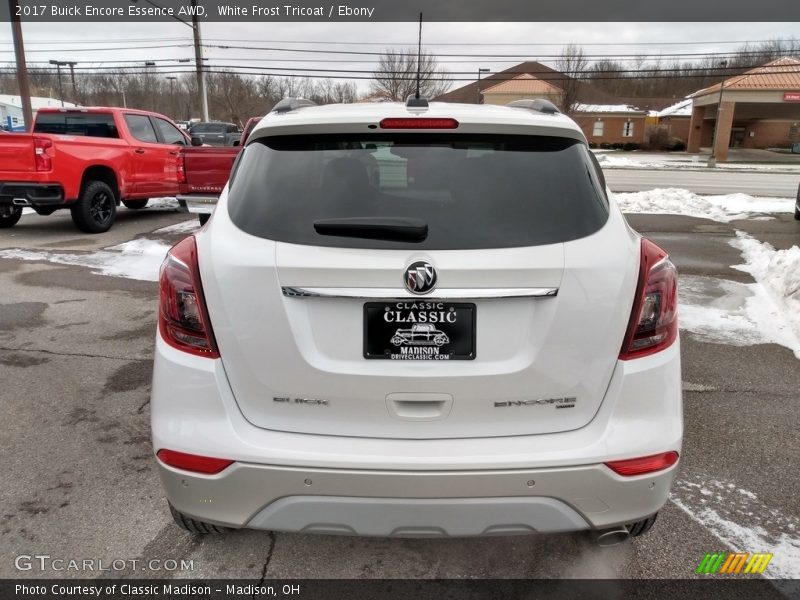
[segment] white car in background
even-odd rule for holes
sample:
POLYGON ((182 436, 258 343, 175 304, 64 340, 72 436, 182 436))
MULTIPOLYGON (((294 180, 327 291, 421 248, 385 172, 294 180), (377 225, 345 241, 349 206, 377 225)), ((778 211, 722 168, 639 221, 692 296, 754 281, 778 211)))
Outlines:
POLYGON ((152 392, 152 437, 161 476, 175 521, 191 532, 206 533, 232 528, 381 536, 459 536, 590 530, 605 544, 647 532, 667 499, 682 445, 682 408, 675 269, 663 250, 628 227, 578 126, 545 101, 520 101, 506 107, 425 102, 311 106, 308 101, 287 99, 255 128, 208 225, 172 248, 160 271, 160 314, 152 392), (440 345, 393 344, 397 330, 411 330, 425 322, 447 337, 440 345))

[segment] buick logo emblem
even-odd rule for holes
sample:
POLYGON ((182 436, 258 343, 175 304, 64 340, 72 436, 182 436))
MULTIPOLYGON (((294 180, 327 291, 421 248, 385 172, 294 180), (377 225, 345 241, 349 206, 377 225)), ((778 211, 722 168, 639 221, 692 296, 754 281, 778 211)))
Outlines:
POLYGON ((435 269, 430 263, 423 261, 417 261, 408 266, 405 271, 405 285, 409 292, 416 294, 425 294, 431 292, 435 287, 437 280, 437 275, 435 269))

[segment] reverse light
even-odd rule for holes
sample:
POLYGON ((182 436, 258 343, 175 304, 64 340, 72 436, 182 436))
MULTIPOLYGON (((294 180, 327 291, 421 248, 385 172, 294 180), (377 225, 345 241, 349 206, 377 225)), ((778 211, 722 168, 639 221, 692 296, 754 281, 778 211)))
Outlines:
POLYGON ((648 239, 641 238, 641 257, 638 283, 632 311, 619 358, 623 361, 647 356, 665 349, 675 341, 678 332, 677 311, 677 272, 665 251, 648 239))
POLYGON ((678 460, 679 456, 677 452, 672 451, 659 454, 638 458, 616 461, 606 462, 605 464, 616 473, 622 476, 636 476, 663 470, 673 466, 678 460))
POLYGON ((54 145, 50 139, 33 137, 35 166, 36 171, 48 171, 52 170, 52 159, 47 151, 54 145))
POLYGON ((456 119, 450 118, 427 118, 407 117, 405 118, 385 118, 380 121, 380 128, 385 129, 458 129, 459 123, 456 119))
POLYGON ((215 474, 222 471, 233 463, 233 460, 209 457, 191 454, 166 449, 162 449, 157 452, 157 456, 159 460, 168 466, 178 469, 205 474, 215 474))
POLYGON ((194 236, 189 236, 171 248, 161 266, 159 285, 159 330, 164 341, 175 348, 194 355, 212 358, 220 358, 207 310, 199 273, 196 242, 194 236))

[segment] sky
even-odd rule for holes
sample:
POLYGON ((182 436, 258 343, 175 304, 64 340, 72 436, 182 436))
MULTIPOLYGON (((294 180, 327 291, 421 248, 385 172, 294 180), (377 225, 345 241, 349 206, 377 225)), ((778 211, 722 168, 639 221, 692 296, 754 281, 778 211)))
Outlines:
MULTIPOLYGON (((480 68, 499 71, 525 60, 541 60, 544 64, 553 63, 546 55, 558 54, 562 46, 569 43, 581 45, 587 54, 648 54, 724 52, 735 49, 743 42, 798 37, 799 23, 435 23, 424 24, 423 49, 437 56, 448 70, 465 72, 458 77, 468 78, 480 68), (447 54, 481 54, 482 59, 468 57, 448 58, 440 55, 447 54), (512 57, 489 57, 490 54, 516 55, 512 57)), ((189 59, 193 57, 191 28, 176 22, 159 23, 84 23, 22 23, 28 61, 77 61, 80 69, 96 66, 102 60, 144 65, 146 61, 189 59)), ((231 44, 288 48, 310 47, 319 50, 379 52, 388 47, 407 48, 416 46, 417 23, 215 23, 202 23, 203 42, 207 45, 231 44)), ((206 47, 204 51, 210 65, 234 64, 289 69, 318 68, 371 70, 377 57, 327 53, 315 54, 206 47), (341 63, 343 59, 362 62, 341 63)), ((0 23, 0 65, 14 61, 10 23, 0 23)), ((368 81, 357 82, 361 91, 366 89, 368 81)), ((190 63, 180 67, 191 71, 190 63)), ((165 66, 155 70, 176 70, 165 66)))

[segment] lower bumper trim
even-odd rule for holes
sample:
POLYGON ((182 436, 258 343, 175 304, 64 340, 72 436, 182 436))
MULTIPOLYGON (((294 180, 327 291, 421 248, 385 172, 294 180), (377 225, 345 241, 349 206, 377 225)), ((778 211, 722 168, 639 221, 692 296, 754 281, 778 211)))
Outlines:
POLYGON ((275 501, 255 515, 245 527, 257 529, 311 533, 390 537, 452 537, 564 532, 589 529, 589 525, 577 512, 559 500, 542 497, 462 498, 428 499, 291 496, 275 501))

